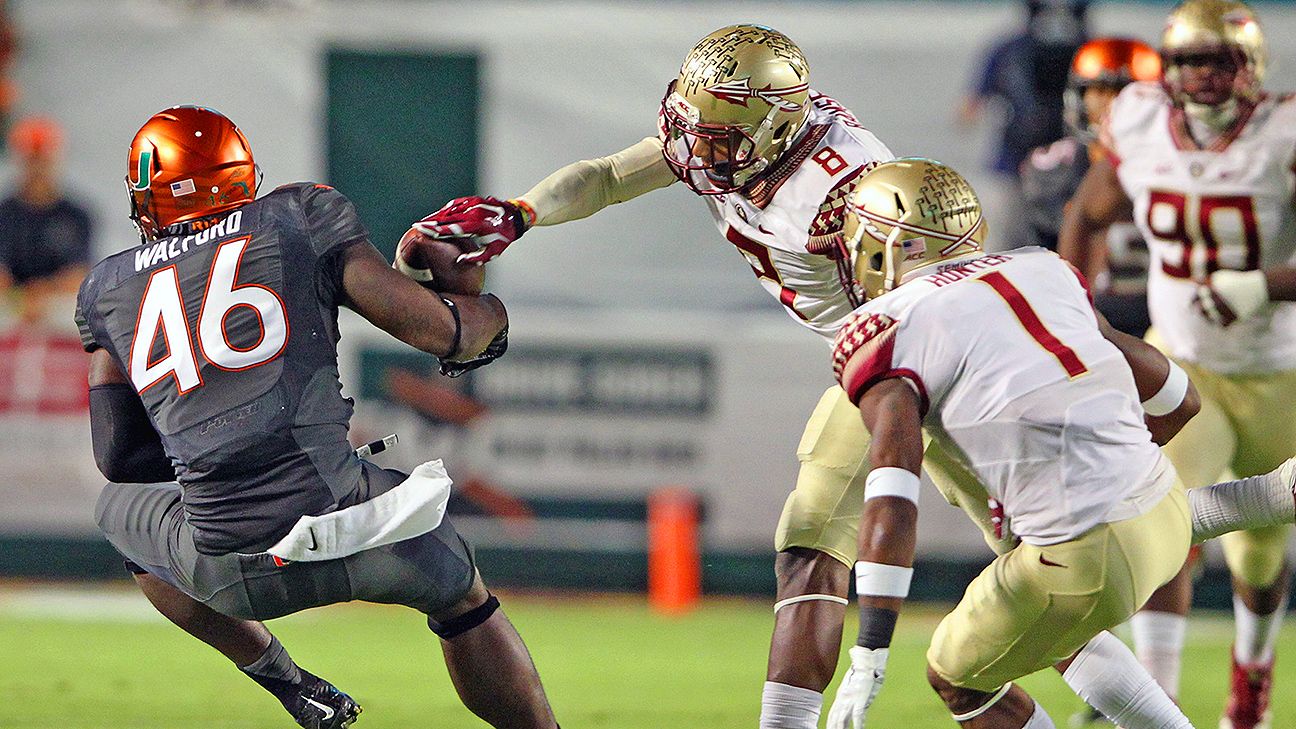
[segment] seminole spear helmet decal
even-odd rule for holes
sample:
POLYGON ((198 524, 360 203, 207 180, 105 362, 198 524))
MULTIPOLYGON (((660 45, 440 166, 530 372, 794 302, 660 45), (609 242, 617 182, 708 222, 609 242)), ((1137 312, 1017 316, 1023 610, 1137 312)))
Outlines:
POLYGON ((807 122, 809 114, 809 68, 803 53, 791 40, 777 31, 760 25, 737 25, 720 29, 703 38, 686 56, 678 77, 669 84, 659 112, 660 130, 666 159, 677 176, 698 194, 722 194, 737 191, 754 182, 789 148, 807 122))

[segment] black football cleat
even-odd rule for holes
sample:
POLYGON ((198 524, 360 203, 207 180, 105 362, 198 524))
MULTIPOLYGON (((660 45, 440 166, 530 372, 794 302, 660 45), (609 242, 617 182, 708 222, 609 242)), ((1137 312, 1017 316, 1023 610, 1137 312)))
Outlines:
POLYGON ((303 680, 297 693, 287 698, 283 703, 298 725, 306 729, 343 729, 352 725, 362 711, 362 707, 353 699, 325 680, 303 670, 303 680))

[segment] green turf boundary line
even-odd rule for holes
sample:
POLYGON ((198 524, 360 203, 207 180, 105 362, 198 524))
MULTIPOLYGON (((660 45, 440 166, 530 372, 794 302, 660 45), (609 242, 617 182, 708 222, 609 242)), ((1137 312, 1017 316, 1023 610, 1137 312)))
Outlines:
MULTIPOLYGON (((502 548, 477 548, 477 563, 488 584, 499 587, 607 592, 645 592, 647 585, 646 553, 639 551, 623 552, 502 548)), ((105 540, 91 537, 69 537, 0 535, 0 577, 9 578, 102 580, 127 578, 122 559, 105 540)), ((773 554, 710 552, 703 555, 703 586, 705 594, 767 596, 774 595, 773 554)), ((910 598, 916 601, 956 602, 967 584, 986 566, 981 560, 923 559, 915 567, 920 579, 914 581, 910 598)), ((1231 609, 1230 579, 1222 568, 1210 568, 1197 584, 1193 603, 1200 608, 1231 609)))

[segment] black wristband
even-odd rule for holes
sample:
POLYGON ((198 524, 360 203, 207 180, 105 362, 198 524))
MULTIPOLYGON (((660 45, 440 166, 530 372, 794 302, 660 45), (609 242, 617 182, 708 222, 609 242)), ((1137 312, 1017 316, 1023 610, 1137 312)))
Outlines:
POLYGON ((451 346, 448 353, 440 359, 448 359, 452 358, 459 353, 462 333, 462 327, 460 314, 457 305, 451 300, 441 296, 443 303, 447 306, 453 317, 455 328, 451 346))
POLYGON ((871 649, 884 648, 889 647, 891 642, 898 616, 897 611, 883 608, 865 606, 860 609, 859 635, 857 641, 857 645, 871 649))

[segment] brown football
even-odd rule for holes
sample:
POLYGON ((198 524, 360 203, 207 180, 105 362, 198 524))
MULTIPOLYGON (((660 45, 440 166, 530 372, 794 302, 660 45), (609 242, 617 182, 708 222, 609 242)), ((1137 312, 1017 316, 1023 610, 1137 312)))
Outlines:
POLYGON ((471 250, 469 243, 460 244, 454 240, 430 238, 414 229, 409 229, 398 243, 393 267, 427 287, 441 293, 480 295, 484 284, 484 266, 456 263, 456 259, 460 254, 471 250))

